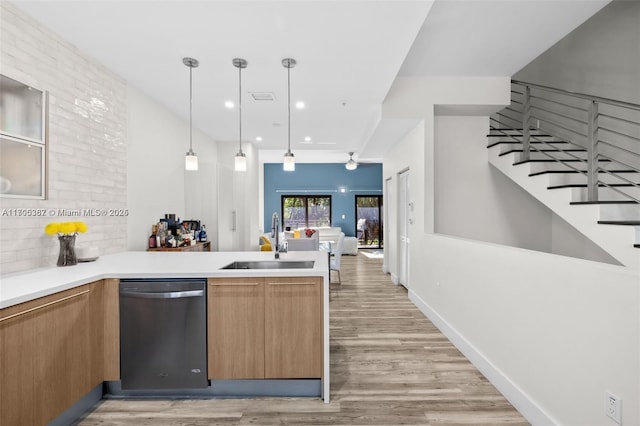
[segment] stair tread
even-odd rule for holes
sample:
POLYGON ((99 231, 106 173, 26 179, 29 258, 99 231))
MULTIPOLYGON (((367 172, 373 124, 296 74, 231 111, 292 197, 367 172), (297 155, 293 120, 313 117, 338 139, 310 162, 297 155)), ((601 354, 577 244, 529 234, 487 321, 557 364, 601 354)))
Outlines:
MULTIPOLYGON (((496 128, 492 126, 490 126, 490 133, 491 131, 502 132, 522 132, 525 130, 522 128, 496 128)), ((540 132, 541 130, 536 128, 532 128, 528 130, 535 134, 539 134, 536 132, 540 132)), ((541 135, 550 136, 552 136, 545 133, 540 133, 541 135)))
POLYGON ((604 201, 580 201, 570 202, 570 205, 591 205, 612 204, 640 204, 640 202, 636 201, 628 200, 608 200, 604 201))
MULTIPOLYGON (((563 160, 559 159, 558 160, 548 159, 531 159, 527 160, 520 161, 513 163, 514 166, 517 165, 534 162, 532 163, 553 162, 551 163, 561 162, 559 163, 566 162, 576 162, 585 163, 587 162, 586 158, 585 160, 573 159, 567 159, 563 160)), ((607 159, 599 159, 598 162, 611 162, 611 160, 607 159)))
MULTIPOLYGON (((529 151, 532 153, 539 152, 552 152, 556 153, 569 152, 586 152, 586 150, 582 149, 563 149, 565 150, 559 149, 542 149, 538 150, 533 150, 529 151)), ((499 156, 502 156, 507 155, 511 153, 521 153, 524 151, 521 149, 512 149, 499 154, 499 156)))
MULTIPOLYGON (((520 141, 515 140, 513 141, 497 141, 490 143, 492 144, 487 145, 487 149, 497 145, 502 144, 520 144, 521 146, 522 142, 520 141)), ((545 142, 533 140, 529 143, 533 145, 542 144, 571 144, 571 143, 564 141, 545 141, 545 142)))
MULTIPOLYGON (((572 148, 568 149, 535 149, 529 151, 531 152, 586 152, 586 150, 584 149, 579 149, 572 148)), ((508 152, 522 152, 525 150, 521 149, 514 149, 507 151, 508 152)))
MULTIPOLYGON (((562 185, 548 186, 547 189, 574 188, 586 188, 588 184, 564 184, 562 185)), ((611 184, 603 185, 605 184, 600 184, 597 186, 602 188, 607 187, 640 187, 640 184, 632 185, 634 184, 611 184)))
POLYGON ((601 224, 617 225, 632 226, 638 226, 640 225, 640 221, 628 221, 622 220, 618 221, 610 220, 605 220, 603 221, 599 221, 596 223, 601 224))
MULTIPOLYGON (((521 133, 490 133, 485 136, 490 137, 499 137, 518 136, 523 136, 523 134, 521 133)), ((554 137, 553 135, 547 134, 543 134, 531 133, 530 136, 535 137, 554 137)))
MULTIPOLYGON (((529 177, 552 173, 555 174, 585 174, 588 172, 585 170, 580 171, 574 170, 545 170, 543 171, 531 173, 528 175, 529 177)), ((640 172, 633 170, 626 169, 624 170, 599 170, 598 173, 640 173, 640 172)))

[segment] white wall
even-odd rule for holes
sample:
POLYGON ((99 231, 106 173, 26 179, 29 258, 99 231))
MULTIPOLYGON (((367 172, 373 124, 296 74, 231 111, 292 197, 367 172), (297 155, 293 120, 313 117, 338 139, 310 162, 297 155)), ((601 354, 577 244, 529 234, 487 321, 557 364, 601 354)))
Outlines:
POLYGON ((489 128, 489 121, 487 117, 436 117, 435 122, 435 232, 450 235, 549 252, 551 251, 551 211, 490 165, 487 159, 487 132, 489 128))
POLYGON ((620 264, 607 253, 498 170, 491 166, 487 160, 487 131, 489 124, 487 117, 449 117, 436 116, 435 121, 435 148, 434 152, 435 186, 435 232, 438 233, 585 259, 615 264, 620 264))
POLYGON ((640 1, 613 1, 587 21, 514 75, 516 79, 588 94, 640 104, 640 63, 638 49, 640 36, 638 28, 640 24, 640 1))
POLYGON ((551 253, 612 264, 617 265, 621 264, 608 253, 594 243, 588 238, 578 231, 561 217, 552 212, 551 227, 552 243, 551 253))
MULTIPOLYGON (((475 118, 433 118, 430 93, 420 91, 424 84, 414 87, 406 80, 393 88, 386 110, 398 117, 424 117, 423 138, 416 134, 402 141, 384 156, 384 177, 391 177, 407 165, 424 170, 424 179, 411 179, 411 192, 416 196, 425 195, 414 211, 415 218, 424 217, 424 228, 411 227, 410 297, 521 412, 532 424, 599 425, 613 424, 604 415, 604 392, 606 388, 623 399, 624 424, 640 424, 640 317, 639 300, 640 278, 637 273, 622 267, 517 248, 435 234, 429 226, 434 220, 437 182, 442 178, 434 173, 439 130, 434 132, 434 123, 463 126, 476 125, 475 118)), ((488 173, 480 180, 478 190, 494 196, 500 187, 488 173)), ((393 256, 394 244, 386 240, 385 255, 393 256)), ((446 93, 440 93, 437 101, 448 104, 446 93)), ((470 157, 478 162, 488 162, 485 155, 470 157)), ((508 78, 504 88, 494 88, 502 93, 509 90, 508 78)), ((515 239, 517 235, 502 234, 501 239, 515 239)), ((458 212, 440 210, 439 215, 458 212)), ((471 104, 482 104, 481 96, 471 104)), ((450 161, 455 164, 457 156, 451 156, 450 161)), ((459 93, 451 95, 459 100, 459 93)), ((520 226, 528 226, 525 219, 520 226)))
POLYGON ((4 216, 0 218, 0 270, 2 274, 35 268, 55 265, 60 245, 56 238, 44 234, 44 227, 48 222, 75 221, 81 220, 88 224, 88 232, 77 236, 76 248, 96 246, 100 255, 124 250, 127 242, 127 217, 110 215, 109 210, 127 209, 126 189, 127 171, 126 85, 125 81, 25 14, 8 2, 0 2, 0 25, 2 42, 0 46, 0 72, 24 83, 49 92, 48 187, 48 200, 33 200, 0 198, 0 208, 5 209, 41 209, 46 213, 44 217, 24 217, 4 216), (58 213, 58 209, 81 212, 85 209, 107 210, 107 216, 71 216, 58 213))
MULTIPOLYGON (((183 219, 200 219, 203 223, 213 225, 215 221, 216 201, 216 143, 195 129, 193 133, 193 148, 199 158, 199 171, 185 171, 184 166, 185 153, 189 148, 189 123, 130 85, 127 94, 128 133, 129 139, 127 158, 128 179, 127 184, 127 201, 130 213, 127 224, 129 229, 127 249, 132 250, 146 250, 152 225, 169 212, 183 219)), ((213 227, 207 230, 213 232, 213 227)))
MULTIPOLYGON (((425 136, 424 124, 422 120, 415 128, 406 135, 404 139, 398 142, 385 158, 383 165, 383 176, 385 180, 389 180, 389 184, 384 186, 383 191, 384 202, 387 209, 387 215, 385 219, 384 235, 385 249, 385 269, 391 274, 393 281, 397 283, 400 266, 398 264, 398 240, 399 236, 398 229, 399 219, 398 215, 399 173, 406 170, 410 173, 411 196, 413 201, 420 204, 414 208, 419 212, 424 212, 424 198, 418 193, 412 195, 415 187, 412 182, 423 182, 425 178, 424 155, 423 141, 425 136)), ((411 234, 424 232, 424 223, 417 214, 413 224, 409 225, 411 234)), ((416 187, 421 188, 422 184, 416 187)))
POLYGON ((210 139, 201 135, 197 139, 194 133, 194 151, 198 155, 199 165, 198 171, 184 171, 185 181, 184 191, 185 193, 185 209, 184 218, 198 220, 206 228, 207 234, 207 238, 211 243, 211 251, 217 251, 217 247, 215 237, 217 230, 216 224, 218 219, 218 186, 217 181, 218 161, 217 144, 210 139))
POLYGON ((638 379, 640 375, 639 280, 637 273, 622 267, 538 252, 437 235, 425 235, 414 243, 414 252, 417 256, 412 273, 423 278, 412 281, 411 298, 533 424, 586 425, 614 425, 604 414, 604 390, 609 390, 623 400, 623 425, 640 425, 640 392, 638 379))

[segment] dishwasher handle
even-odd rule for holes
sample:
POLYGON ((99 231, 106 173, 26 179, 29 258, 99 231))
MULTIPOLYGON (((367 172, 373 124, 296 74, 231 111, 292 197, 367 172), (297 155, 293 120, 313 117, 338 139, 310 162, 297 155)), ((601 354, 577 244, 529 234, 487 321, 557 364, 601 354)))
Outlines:
POLYGON ((161 292, 150 292, 128 291, 121 291, 120 294, 121 296, 138 298, 155 299, 171 299, 178 298, 199 297, 204 296, 204 290, 191 290, 187 291, 161 292))

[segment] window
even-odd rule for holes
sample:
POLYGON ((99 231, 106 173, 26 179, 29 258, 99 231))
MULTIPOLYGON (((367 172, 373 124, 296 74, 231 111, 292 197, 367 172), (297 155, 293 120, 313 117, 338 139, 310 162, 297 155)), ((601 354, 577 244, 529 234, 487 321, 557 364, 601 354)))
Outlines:
POLYGON ((331 196, 327 195, 315 196, 283 195, 281 199, 282 203, 282 217, 283 227, 289 227, 293 229, 308 227, 331 226, 331 196))

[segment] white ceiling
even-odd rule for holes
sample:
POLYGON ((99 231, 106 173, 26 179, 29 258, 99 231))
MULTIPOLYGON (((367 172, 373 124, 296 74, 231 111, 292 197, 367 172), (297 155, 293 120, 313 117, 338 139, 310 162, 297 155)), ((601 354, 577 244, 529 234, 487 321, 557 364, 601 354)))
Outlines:
POLYGON ((125 79, 132 85, 187 119, 189 108, 189 71, 181 62, 186 55, 197 58, 201 65, 193 71, 193 125, 215 140, 225 143, 238 143, 238 110, 224 108, 225 100, 238 101, 238 70, 231 64, 234 57, 246 58, 248 66, 242 73, 243 95, 243 140, 253 142, 262 153, 260 158, 281 157, 287 146, 287 70, 281 64, 282 58, 293 57, 299 64, 291 70, 291 101, 305 101, 306 108, 291 112, 291 148, 299 161, 346 161, 348 151, 356 151, 362 160, 379 157, 416 122, 409 120, 380 120, 381 105, 396 76, 441 75, 510 76, 605 5, 609 0, 465 0, 425 0, 255 1, 152 1, 54 1, 18 1, 16 5, 125 79), (247 92, 273 92, 276 101, 253 101, 247 92), (262 136, 263 142, 255 142, 255 136, 262 136), (311 143, 303 143, 306 136, 311 137, 311 143))

